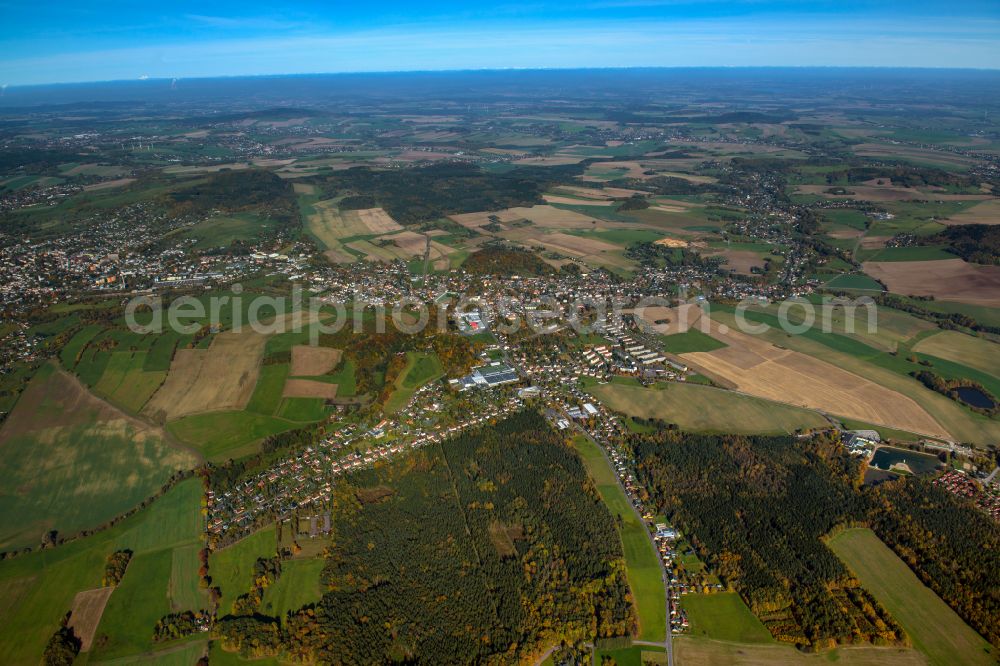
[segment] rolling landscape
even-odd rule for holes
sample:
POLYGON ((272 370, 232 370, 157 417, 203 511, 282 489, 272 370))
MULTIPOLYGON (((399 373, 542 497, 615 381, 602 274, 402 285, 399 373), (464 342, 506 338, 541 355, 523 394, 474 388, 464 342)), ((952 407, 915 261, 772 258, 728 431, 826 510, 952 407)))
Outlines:
MULTIPOLYGON (((723 664, 1000 664, 1000 62, 993 37, 940 49, 940 63, 895 42, 892 58, 873 45, 869 64, 850 56, 873 38, 856 26, 824 40, 835 61, 815 60, 778 33, 763 3, 716 3, 764 27, 744 34, 694 2, 578 8, 577 40, 609 46, 604 64, 574 45, 572 61, 521 61, 511 53, 566 54, 567 19, 535 7, 441 10, 441 32, 382 33, 396 8, 345 9, 343 34, 321 36, 327 13, 213 16, 135 7, 100 29, 75 9, 58 20, 67 37, 19 12, 0 61, 0 197, 0 659, 11 665, 568 664, 696 666, 723 664), (696 24, 723 27, 710 53, 676 23, 698 63, 639 58, 654 27, 687 13, 696 24), (468 17, 505 21, 552 30, 506 34, 502 61, 478 59, 497 46, 468 17), (334 64, 346 46, 370 46, 371 72, 334 64), (587 16, 634 31, 634 42, 588 27, 587 16), (785 55, 777 59, 749 37, 769 36, 785 55), (152 25, 191 47, 183 58, 152 25), (133 76, 119 69, 129 57, 147 69, 133 76), (393 63, 427 40, 406 68, 393 63), (726 45, 746 63, 717 58, 726 45), (448 51, 447 67, 426 54, 448 51)), ((955 20, 997 22, 995 8, 975 5, 955 20)), ((884 11, 852 2, 848 8, 879 23, 884 11)), ((911 15, 930 25, 941 17, 915 7, 911 15)), ((906 19, 899 33, 923 39, 906 19)), ((806 28, 816 18, 788 10, 806 28)))

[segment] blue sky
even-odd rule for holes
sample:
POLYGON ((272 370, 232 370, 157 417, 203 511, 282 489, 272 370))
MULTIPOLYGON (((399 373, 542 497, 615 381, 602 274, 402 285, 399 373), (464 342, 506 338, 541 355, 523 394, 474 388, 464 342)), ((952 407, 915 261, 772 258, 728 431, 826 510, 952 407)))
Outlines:
POLYGON ((0 85, 108 80, 296 73, 546 67, 697 66, 900 66, 1000 68, 1000 0, 925 1, 857 0, 772 1, 606 0, 494 2, 472 0, 293 3, 174 1, 156 3, 121 1, 32 2, 0 0, 0 85))

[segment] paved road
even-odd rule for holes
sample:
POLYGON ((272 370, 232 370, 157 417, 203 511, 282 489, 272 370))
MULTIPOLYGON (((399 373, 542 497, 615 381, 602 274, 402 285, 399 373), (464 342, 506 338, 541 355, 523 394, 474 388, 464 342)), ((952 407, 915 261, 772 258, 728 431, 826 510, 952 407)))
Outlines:
MULTIPOLYGON (((666 601, 669 609, 670 595, 669 576, 661 558, 652 534, 645 526, 645 521, 631 501, 629 503, 643 527, 652 546, 661 569, 661 577, 665 592, 666 601)), ((666 611, 665 641, 661 643, 650 641, 633 641, 633 644, 659 646, 665 648, 669 666, 674 666, 672 643, 672 636, 669 611, 666 611)), ((627 499, 629 496, 621 481, 615 468, 604 447, 591 436, 589 432, 574 422, 568 415, 564 414, 576 430, 592 441, 600 450, 606 462, 612 470, 619 486, 627 499)))

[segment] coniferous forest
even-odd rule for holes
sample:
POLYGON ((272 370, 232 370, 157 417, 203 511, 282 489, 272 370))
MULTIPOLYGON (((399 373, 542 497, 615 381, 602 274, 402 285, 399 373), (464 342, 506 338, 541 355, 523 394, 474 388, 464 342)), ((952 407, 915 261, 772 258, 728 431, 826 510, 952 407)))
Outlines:
POLYGON ((671 429, 631 436, 630 443, 635 452, 640 480, 649 490, 653 504, 688 535, 700 555, 728 586, 736 590, 777 639, 811 650, 868 640, 876 644, 907 644, 908 638, 890 614, 866 591, 824 543, 824 538, 845 525, 867 525, 917 573, 917 575, 975 629, 995 645, 1000 644, 997 620, 1000 615, 1000 530, 990 518, 925 480, 905 477, 873 488, 862 486, 860 461, 845 454, 837 439, 823 434, 812 438, 687 435, 671 429))
POLYGON ((219 619, 216 629, 226 647, 250 655, 278 654, 325 663, 358 664, 406 661, 425 663, 513 663, 563 640, 573 642, 629 634, 636 624, 627 586, 620 542, 614 523, 577 456, 537 412, 520 412, 492 426, 467 433, 393 463, 355 474, 337 483, 334 494, 335 532, 321 578, 325 592, 320 602, 282 618, 263 617, 252 611, 219 619))

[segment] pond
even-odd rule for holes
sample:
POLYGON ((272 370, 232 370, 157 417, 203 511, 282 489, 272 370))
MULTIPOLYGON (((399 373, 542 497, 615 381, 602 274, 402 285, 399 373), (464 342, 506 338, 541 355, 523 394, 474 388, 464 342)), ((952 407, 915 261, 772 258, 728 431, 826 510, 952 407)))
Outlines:
POLYGON ((940 463, 939 459, 935 456, 891 447, 880 447, 876 451, 870 463, 872 467, 885 471, 889 470, 895 465, 906 465, 913 474, 920 475, 932 473, 940 463))
POLYGON ((962 386, 955 389, 961 401, 966 403, 971 406, 983 409, 992 409, 995 405, 993 399, 987 394, 977 388, 966 386, 962 386))

